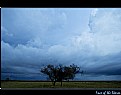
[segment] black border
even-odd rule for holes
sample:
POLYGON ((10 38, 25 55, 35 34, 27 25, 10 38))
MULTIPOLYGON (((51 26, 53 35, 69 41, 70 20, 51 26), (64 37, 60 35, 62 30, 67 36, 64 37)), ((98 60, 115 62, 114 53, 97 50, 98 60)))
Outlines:
POLYGON ((1 0, 0 6, 3 7, 47 7, 45 8, 50 7, 58 7, 56 8, 61 7, 61 8, 66 7, 64 8, 73 7, 79 8, 81 7, 85 8, 89 7, 87 8, 94 7, 92 8, 107 7, 121 7, 121 5, 120 0, 1 0))
MULTIPOLYGON (((8 89, 10 90, 6 89, 8 90, 1 90, 1 95, 33 95, 31 94, 36 95, 43 95, 41 94, 46 95, 59 95, 57 94, 62 95, 98 95, 97 92, 105 92, 106 90, 106 93, 109 92, 116 92, 121 93, 121 89, 90 89, 92 90, 88 89, 76 90, 73 89, 73 90, 66 89, 65 91, 64 89, 60 90, 56 89, 58 90, 38 90, 40 89, 36 90, 38 89, 34 90, 19 90, 21 89, 17 90, 12 90, 8 89)), ((110 95, 121 95, 121 94, 109 94, 110 95)), ((100 94, 100 95, 104 95, 104 94, 100 94)), ((105 95, 109 95, 107 94, 105 94, 105 95)))
POLYGON ((80 90, 82 91, 78 90, 2 90, 1 93, 2 91, 1 95, 32 95, 30 94, 39 95, 59 95, 57 94, 62 95, 85 95, 86 94, 87 95, 92 94, 90 95, 95 95, 95 90, 87 90, 89 91, 85 90, 80 90))

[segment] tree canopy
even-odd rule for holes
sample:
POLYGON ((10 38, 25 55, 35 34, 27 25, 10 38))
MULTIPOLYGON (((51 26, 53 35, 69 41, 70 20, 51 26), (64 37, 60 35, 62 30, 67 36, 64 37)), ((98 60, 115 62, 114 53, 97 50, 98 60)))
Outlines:
POLYGON ((57 65, 58 66, 50 65, 50 64, 46 66, 42 68, 41 67, 41 72, 47 75, 48 75, 49 79, 51 80, 53 85, 56 85, 54 84, 58 81, 61 82, 61 87, 62 85, 62 80, 65 80, 74 79, 75 75, 75 74, 79 73, 80 69, 80 67, 77 67, 79 66, 73 64, 69 66, 57 65))

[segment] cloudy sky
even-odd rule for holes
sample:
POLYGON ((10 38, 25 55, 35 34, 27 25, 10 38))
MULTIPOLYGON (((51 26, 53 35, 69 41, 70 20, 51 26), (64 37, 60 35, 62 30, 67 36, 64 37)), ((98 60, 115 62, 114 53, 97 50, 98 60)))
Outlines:
POLYGON ((121 80, 121 8, 98 8, 100 9, 94 8, 2 8, 1 11, 1 72, 1 78, 5 80, 8 76, 12 79, 24 79, 41 80, 46 79, 46 75, 40 74, 40 68, 48 64, 54 64, 54 65, 58 64, 69 65, 73 63, 81 67, 85 72, 84 77, 78 74, 75 79, 82 80, 121 80))

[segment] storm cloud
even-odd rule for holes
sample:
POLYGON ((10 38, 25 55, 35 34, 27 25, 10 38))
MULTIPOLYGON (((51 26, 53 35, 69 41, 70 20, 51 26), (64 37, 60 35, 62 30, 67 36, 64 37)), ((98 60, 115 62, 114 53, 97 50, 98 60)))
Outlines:
POLYGON ((1 32, 2 36, 1 41, 1 69, 2 79, 4 79, 10 75, 12 79, 27 79, 27 80, 31 79, 38 80, 46 79, 46 76, 40 73, 40 68, 48 64, 53 64, 57 65, 58 64, 69 65, 73 63, 79 66, 84 70, 87 75, 83 76, 77 75, 76 79, 85 80, 96 80, 94 79, 101 80, 120 80, 121 77, 115 77, 121 75, 121 26, 121 8, 116 9, 112 8, 108 9, 82 8, 72 8, 68 9, 60 8, 1 8, 1 16, 2 20, 1 27, 1 32), (101 78, 88 77, 94 75, 101 78), (112 77, 103 78, 106 76, 111 76, 116 75, 110 79, 112 77))

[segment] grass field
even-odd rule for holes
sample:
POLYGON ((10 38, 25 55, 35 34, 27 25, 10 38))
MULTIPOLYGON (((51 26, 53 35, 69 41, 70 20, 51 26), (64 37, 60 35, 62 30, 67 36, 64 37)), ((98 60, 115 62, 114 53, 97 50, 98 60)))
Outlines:
POLYGON ((63 86, 62 87, 60 86, 60 82, 57 82, 55 86, 53 86, 51 82, 40 82, 36 81, 38 82, 34 81, 36 82, 27 81, 21 82, 23 81, 1 81, 1 88, 117 88, 121 88, 121 82, 63 82, 63 86))

